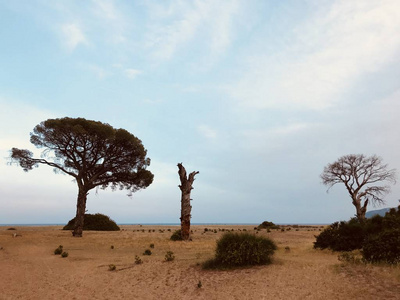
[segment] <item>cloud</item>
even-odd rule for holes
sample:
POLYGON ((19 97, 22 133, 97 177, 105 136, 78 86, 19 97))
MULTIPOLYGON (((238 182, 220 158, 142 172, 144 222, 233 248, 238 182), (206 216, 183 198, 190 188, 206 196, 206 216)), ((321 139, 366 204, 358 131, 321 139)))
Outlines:
POLYGON ((316 110, 325 109, 337 104, 346 96, 350 88, 367 73, 376 72, 397 59, 400 48, 400 3, 396 1, 336 1, 327 9, 317 7, 315 14, 304 22, 293 26, 290 32, 282 39, 290 39, 286 46, 273 53, 258 55, 249 59, 247 70, 242 78, 229 92, 241 105, 257 108, 311 109, 316 110))
POLYGON ((62 25, 61 29, 63 36, 63 41, 68 51, 72 52, 73 51, 81 44, 87 45, 88 43, 87 39, 86 38, 79 25, 78 24, 70 23, 71 24, 66 24, 62 25))
POLYGON ((107 37, 114 43, 123 43, 127 41, 126 33, 128 24, 124 15, 121 10, 118 10, 113 0, 91 0, 94 4, 93 9, 94 14, 100 22, 101 26, 103 27, 102 31, 107 33, 107 37))
POLYGON ((197 127, 198 131, 198 132, 206 138, 209 139, 216 139, 217 137, 217 131, 206 125, 201 125, 197 127))
POLYGON ((167 6, 158 5, 153 3, 149 5, 149 10, 154 24, 149 26, 150 30, 147 36, 146 47, 150 49, 153 57, 157 60, 164 61, 172 59, 182 48, 189 47, 192 41, 196 41, 196 52, 201 48, 207 48, 207 53, 206 57, 212 57, 222 54, 230 44, 232 39, 232 25, 235 14, 239 9, 239 1, 231 1, 228 3, 220 3, 217 1, 208 1, 184 2, 178 1, 171 3, 167 6), (200 44, 196 39, 201 40, 200 44))
POLYGON ((133 69, 129 69, 129 68, 124 70, 127 77, 131 79, 135 79, 138 75, 142 73, 140 70, 133 69))

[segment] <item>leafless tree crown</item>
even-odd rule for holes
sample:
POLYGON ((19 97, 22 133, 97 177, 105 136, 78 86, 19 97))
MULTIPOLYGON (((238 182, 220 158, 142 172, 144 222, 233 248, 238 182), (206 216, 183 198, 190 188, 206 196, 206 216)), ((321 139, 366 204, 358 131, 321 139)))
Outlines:
POLYGON ((328 186, 328 190, 336 184, 339 183, 343 183, 354 200, 354 196, 359 199, 369 199, 376 203, 384 203, 383 196, 390 192, 390 185, 382 185, 382 183, 396 183, 396 169, 388 169, 387 164, 384 164, 381 158, 375 155, 368 157, 362 154, 350 155, 343 156, 333 163, 326 166, 321 176, 323 184, 328 186))

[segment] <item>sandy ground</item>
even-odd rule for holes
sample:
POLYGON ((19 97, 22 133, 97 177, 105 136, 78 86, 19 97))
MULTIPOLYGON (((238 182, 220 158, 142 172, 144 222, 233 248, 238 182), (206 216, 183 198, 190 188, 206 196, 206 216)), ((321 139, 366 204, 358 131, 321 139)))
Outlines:
POLYGON ((194 233, 192 242, 174 242, 169 240, 172 231, 178 228, 171 226, 120 226, 124 229, 119 232, 84 232, 84 238, 74 238, 69 231, 62 231, 60 226, 32 227, 17 227, 16 231, 7 230, 8 227, 0 227, 0 275, 0 299, 180 299, 400 299, 400 268, 396 267, 344 264, 338 261, 337 255, 328 251, 318 251, 311 248, 319 229, 302 228, 285 232, 275 231, 268 233, 264 230, 257 234, 270 237, 279 245, 274 257, 274 263, 270 265, 229 271, 204 271, 199 264, 213 256, 217 239, 223 234, 222 229, 248 230, 254 233, 253 226, 192 226, 194 233), (65 259, 53 253, 60 244, 70 255, 65 259), (167 251, 173 251, 176 258, 171 263, 164 260, 167 251), (149 249, 151 242, 155 245, 152 256, 143 256, 144 250, 149 249), (135 264, 136 254, 143 260, 143 264, 135 264), (222 231, 204 233, 205 227, 222 231), (115 271, 108 270, 111 263, 117 267, 115 271), (22 236, 13 237, 14 232, 22 236))

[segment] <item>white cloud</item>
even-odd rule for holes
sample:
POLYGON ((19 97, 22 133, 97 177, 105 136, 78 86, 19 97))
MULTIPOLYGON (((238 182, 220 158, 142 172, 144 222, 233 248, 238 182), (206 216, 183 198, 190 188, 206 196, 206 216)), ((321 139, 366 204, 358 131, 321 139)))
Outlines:
POLYGON ((125 73, 127 77, 131 79, 135 79, 138 75, 142 73, 140 70, 132 69, 128 69, 130 68, 126 69, 125 68, 125 73))
POLYGON ((103 28, 102 31, 106 33, 108 39, 115 43, 122 43, 127 41, 126 33, 128 24, 124 15, 121 10, 118 10, 113 0, 91 0, 94 4, 93 10, 103 28))
POLYGON ((83 44, 88 44, 88 42, 86 38, 79 25, 78 24, 70 23, 71 24, 66 24, 62 25, 61 29, 63 36, 63 41, 66 46, 68 50, 72 52, 78 45, 83 44))
POLYGON ((199 125, 197 129, 200 134, 209 139, 216 139, 217 137, 217 131, 214 129, 206 125, 199 125))
POLYGON ((153 57, 157 60, 168 60, 174 57, 176 53, 186 46, 198 36, 202 42, 196 41, 200 48, 207 47, 207 57, 212 57, 217 56, 224 52, 231 42, 232 38, 232 27, 234 15, 239 9, 239 1, 233 1, 221 3, 217 1, 206 1, 186 2, 177 1, 171 3, 167 6, 153 4, 149 5, 154 24, 150 25, 150 31, 147 37, 146 45, 152 52, 153 57))
POLYGON ((250 60, 250 67, 238 84, 230 90, 231 95, 237 98, 244 105, 259 108, 275 107, 289 109, 297 108, 314 109, 323 109, 334 105, 365 73, 377 71, 397 58, 400 47, 400 2, 396 1, 336 1, 327 12, 317 9, 314 17, 308 18, 306 22, 294 28, 294 34, 287 47, 274 55, 260 55, 250 60))

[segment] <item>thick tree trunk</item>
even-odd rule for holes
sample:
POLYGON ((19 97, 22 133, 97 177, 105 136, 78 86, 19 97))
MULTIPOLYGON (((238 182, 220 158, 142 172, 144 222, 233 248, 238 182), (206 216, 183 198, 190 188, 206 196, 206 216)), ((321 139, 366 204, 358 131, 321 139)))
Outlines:
POLYGON ((366 219, 365 214, 366 216, 367 207, 368 203, 368 199, 365 200, 363 205, 361 205, 361 200, 359 199, 353 199, 353 204, 356 208, 356 216, 360 223, 364 223, 366 219))
POLYGON ((192 185, 194 180, 195 175, 200 172, 195 172, 190 173, 188 177, 186 175, 186 171, 182 164, 178 162, 178 166, 179 170, 178 173, 180 178, 181 184, 179 187, 181 191, 181 219, 180 217, 181 223, 181 235, 183 240, 190 240, 190 227, 191 211, 192 207, 190 203, 191 200, 190 197, 191 190, 193 189, 192 185))
POLYGON ((84 222, 84 215, 86 211, 87 192, 83 187, 79 187, 79 191, 78 195, 77 204, 76 217, 74 227, 73 236, 76 237, 82 237, 84 222))

